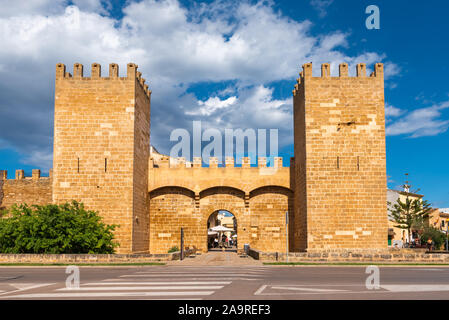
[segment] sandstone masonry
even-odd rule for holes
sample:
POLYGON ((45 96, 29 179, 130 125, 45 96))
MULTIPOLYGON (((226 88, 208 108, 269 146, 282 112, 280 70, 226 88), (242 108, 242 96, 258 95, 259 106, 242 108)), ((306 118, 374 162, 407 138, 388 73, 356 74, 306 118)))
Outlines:
POLYGON ((388 227, 386 201, 386 167, 383 65, 379 63, 374 66, 374 72, 367 78, 365 64, 357 64, 357 77, 348 77, 348 65, 343 63, 339 67, 339 77, 330 77, 330 64, 322 64, 321 69, 321 77, 312 77, 312 63, 304 65, 293 94, 294 107, 295 177, 297 184, 295 191, 295 230, 300 250, 306 250, 337 248, 386 248, 388 227))
POLYGON ((282 165, 282 158, 274 158, 274 166, 268 167, 266 158, 258 158, 258 167, 250 167, 250 158, 244 158, 242 166, 236 168, 233 157, 226 159, 224 167, 219 166, 216 158, 210 158, 209 167, 202 167, 202 158, 194 158, 192 164, 179 157, 171 166, 169 157, 161 156, 150 158, 150 91, 135 64, 128 64, 125 77, 119 77, 118 64, 109 64, 109 77, 101 77, 101 65, 92 63, 91 77, 83 77, 83 65, 75 63, 72 76, 63 64, 56 65, 54 144, 53 171, 49 178, 40 177, 40 171, 33 171, 32 178, 24 177, 23 170, 17 170, 16 179, 6 179, 6 172, 0 172, 0 207, 8 207, 15 203, 41 204, 58 203, 74 200, 83 202, 88 209, 98 211, 106 223, 120 224, 115 234, 120 244, 119 253, 139 253, 166 254, 169 249, 180 244, 180 229, 184 227, 185 245, 195 251, 207 252, 207 223, 209 216, 218 210, 229 210, 237 219, 238 248, 242 251, 244 244, 265 252, 285 251, 287 243, 291 251, 341 250, 359 248, 383 249, 387 247, 387 229, 383 71, 382 64, 376 64, 372 75, 367 78, 365 64, 357 65, 357 77, 348 77, 347 64, 340 65, 340 77, 330 77, 330 64, 322 65, 322 77, 312 77, 312 64, 305 64, 293 92, 295 153, 289 168, 282 165), (288 231, 285 222, 285 212, 289 214, 288 231))

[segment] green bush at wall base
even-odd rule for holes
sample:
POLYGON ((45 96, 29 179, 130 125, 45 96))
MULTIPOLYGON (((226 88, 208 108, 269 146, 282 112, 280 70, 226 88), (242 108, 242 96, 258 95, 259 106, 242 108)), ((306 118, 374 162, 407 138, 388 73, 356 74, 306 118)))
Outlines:
POLYGON ((90 253, 105 254, 114 253, 114 248, 119 245, 113 241, 113 232, 117 226, 104 224, 97 212, 85 210, 83 204, 73 201, 74 202, 60 205, 48 205, 42 206, 36 205, 30 206, 26 205, 12 206, 0 220, 0 253, 32 253, 63 254, 90 253))
POLYGON ((176 246, 171 247, 168 251, 168 253, 170 253, 180 251, 178 247, 176 246))

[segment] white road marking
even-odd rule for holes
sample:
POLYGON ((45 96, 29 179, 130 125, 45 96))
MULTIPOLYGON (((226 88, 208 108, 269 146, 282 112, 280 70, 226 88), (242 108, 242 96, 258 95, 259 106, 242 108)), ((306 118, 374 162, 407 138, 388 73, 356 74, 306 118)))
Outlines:
MULTIPOLYGON (((234 280, 238 280, 253 281, 261 280, 264 278, 257 277, 259 278, 254 278, 234 277, 215 277, 211 278, 203 277, 196 278, 198 277, 188 277, 189 280, 205 280, 203 281, 210 280, 217 280, 217 279, 225 281, 226 280, 230 280, 230 281, 234 280)), ((120 279, 115 278, 113 279, 107 279, 103 280, 103 281, 107 282, 112 281, 122 280, 120 279)), ((169 279, 172 277, 168 277, 167 276, 163 277, 159 277, 158 279, 169 279)), ((127 279, 123 279, 124 281, 129 280, 130 280, 128 277, 127 279)), ((154 276, 149 279, 154 280, 154 276)), ((139 280, 142 280, 140 277, 139 280)))
POLYGON ((425 270, 423 271, 449 271, 448 269, 429 268, 405 268, 400 270, 405 271, 417 271, 417 270, 421 271, 425 270))
POLYGON ((93 285, 134 285, 165 285, 169 284, 180 285, 202 285, 200 284, 209 285, 219 285, 223 284, 224 285, 232 283, 232 281, 190 281, 180 282, 176 281, 172 282, 166 281, 163 281, 159 282, 98 282, 82 284, 86 286, 93 285))
POLYGON ((101 297, 130 297, 153 296, 193 296, 210 295, 214 293, 214 291, 158 291, 154 292, 110 292, 98 293, 88 292, 53 293, 47 293, 25 294, 11 296, 8 298, 54 298, 78 298, 101 297))
POLYGON ((194 298, 188 297, 190 298, 137 298, 132 300, 177 300, 175 301, 182 300, 205 300, 202 298, 194 298))
MULTIPOLYGON (((381 290, 362 290, 364 291, 356 290, 328 289, 310 288, 304 288, 304 284, 299 287, 294 287, 290 285, 263 285, 254 292, 254 295, 309 295, 332 294, 365 294, 388 293, 386 292, 395 293, 402 293, 407 292, 411 293, 422 292, 426 292, 449 291, 449 285, 439 285, 427 284, 423 285, 419 284, 411 284, 409 285, 381 285, 381 290), (268 288, 277 290, 284 289, 282 290, 298 291, 297 293, 263 292, 268 288)), ((343 287, 355 287, 359 288, 362 286, 356 285, 340 285, 343 287)))
POLYGON ((263 285, 253 294, 256 295, 260 295, 264 290, 267 286, 268 285, 263 285))
POLYGON ((328 289, 310 288, 299 287, 281 286, 273 286, 271 287, 272 289, 283 290, 304 291, 317 292, 342 292, 347 291, 349 290, 333 289, 328 289))
MULTIPOLYGON (((118 276, 121 278, 136 277, 146 277, 150 278, 151 277, 160 277, 163 275, 159 274, 143 274, 145 275, 139 274, 133 274, 129 275, 124 275, 118 276)), ((167 274, 166 276, 171 278, 172 277, 186 277, 190 278, 191 273, 188 273, 184 274, 167 274)), ((260 275, 242 274, 232 274, 233 277, 237 277, 241 276, 246 277, 257 277, 260 275)), ((213 274, 195 274, 196 277, 209 276, 209 277, 213 274)), ((224 274, 220 273, 217 273, 216 276, 222 278, 221 276, 224 274)))
POLYGON ((57 283, 41 283, 37 284, 23 283, 17 283, 15 284, 9 284, 17 288, 19 289, 17 290, 8 291, 1 293, 0 294, 1 295, 10 294, 12 293, 24 291, 41 287, 46 286, 48 286, 56 284, 57 283))
POLYGON ((411 284, 409 285, 381 285, 381 289, 382 288, 391 292, 417 292, 436 291, 449 291, 449 285, 443 285, 423 284, 425 285, 417 284, 411 284))
MULTIPOLYGON (((149 274, 147 275, 156 274, 184 274, 188 275, 193 273, 195 273, 191 271, 179 272, 171 272, 167 271, 161 272, 149 272, 144 271, 140 272, 136 272, 135 274, 149 274)), ((198 271, 197 273, 204 274, 215 274, 232 275, 237 273, 235 272, 230 271, 226 271, 202 272, 198 271)), ((243 273, 248 274, 252 274, 259 275, 264 272, 248 271, 244 271, 243 273)))
POLYGON ((143 290, 179 290, 186 289, 184 290, 209 289, 207 290, 216 289, 214 290, 223 288, 223 286, 114 286, 110 287, 104 286, 99 287, 91 287, 69 288, 60 288, 55 291, 103 291, 101 290, 117 291, 124 290, 122 291, 143 290))

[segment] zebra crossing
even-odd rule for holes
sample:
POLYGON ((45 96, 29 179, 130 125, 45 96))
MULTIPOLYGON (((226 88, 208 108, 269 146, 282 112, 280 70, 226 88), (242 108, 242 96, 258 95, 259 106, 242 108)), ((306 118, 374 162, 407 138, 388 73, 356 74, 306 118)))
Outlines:
POLYGON ((53 299, 57 300, 70 299, 156 299, 199 300, 209 297, 236 281, 254 281, 262 279, 266 269, 262 267, 218 267, 214 266, 200 267, 153 266, 153 267, 136 268, 130 273, 120 274, 112 278, 83 282, 81 271, 81 279, 79 287, 71 288, 59 285, 48 286, 38 292, 27 292, 22 291, 11 294, 4 294, 0 296, 1 299, 53 299))

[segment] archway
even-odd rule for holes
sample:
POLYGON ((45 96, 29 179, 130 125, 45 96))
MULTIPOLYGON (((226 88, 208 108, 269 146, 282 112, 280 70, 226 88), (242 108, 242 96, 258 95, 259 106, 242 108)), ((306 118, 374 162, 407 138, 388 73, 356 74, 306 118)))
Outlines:
POLYGON ((237 251, 237 220, 234 214, 229 211, 225 210, 217 210, 211 213, 207 221, 207 245, 208 251, 237 251))

